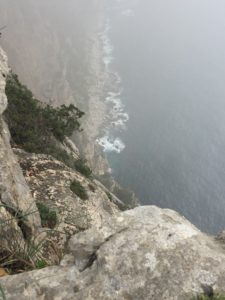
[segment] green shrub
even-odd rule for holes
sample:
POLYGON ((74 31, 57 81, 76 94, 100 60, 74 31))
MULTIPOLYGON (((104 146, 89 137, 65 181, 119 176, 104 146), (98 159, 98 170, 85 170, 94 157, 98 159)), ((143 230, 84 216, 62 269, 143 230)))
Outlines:
POLYGON ((57 149, 55 138, 62 142, 65 136, 70 136, 75 131, 80 129, 79 119, 85 114, 72 104, 68 106, 63 105, 59 107, 54 108, 49 105, 43 106, 45 105, 33 97, 32 92, 19 82, 17 75, 11 73, 7 78, 6 87, 6 93, 8 100, 8 107, 5 113, 5 116, 10 130, 13 143, 21 147, 28 152, 41 153, 54 155, 56 152, 65 158, 65 153, 61 150, 57 149))
POLYGON ((25 86, 20 83, 17 75, 12 73, 7 77, 6 90, 6 94, 8 98, 8 107, 4 115, 7 121, 11 133, 12 143, 24 149, 25 151, 33 153, 40 153, 50 155, 66 164, 67 166, 76 170, 88 178, 91 178, 92 170, 87 166, 85 158, 76 160, 64 150, 63 150, 58 146, 57 139, 61 142, 64 140, 65 136, 70 136, 75 131, 81 131, 80 126, 79 119, 85 114, 72 104, 68 106, 63 105, 59 107, 54 108, 49 105, 45 105, 39 101, 35 99, 31 91, 25 86))
POLYGON ((57 222, 57 214, 55 210, 48 207, 42 203, 40 202, 39 202, 36 204, 39 211, 42 225, 42 227, 46 227, 53 228, 56 226, 57 222))
POLYGON ((91 178, 92 174, 92 170, 88 167, 86 163, 88 162, 84 159, 81 158, 77 160, 74 163, 74 167, 75 169, 86 177, 89 178, 91 178))
MULTIPOLYGON (((4 207, 9 214, 10 214, 9 218, 4 219, 4 216, 1 216, 0 221, 0 241, 5 241, 0 243, 0 267, 6 270, 10 275, 45 267, 47 266, 45 248, 46 250, 46 245, 50 245, 49 242, 50 242, 49 238, 55 230, 49 230, 48 228, 43 236, 43 231, 36 235, 32 235, 28 226, 26 226, 27 216, 37 212, 36 209, 31 211, 30 207, 27 211, 22 211, 8 205, 2 205, 1 203, 0 207, 4 207), (16 221, 22 232, 15 228, 15 223, 16 221)), ((39 209, 40 207, 42 217, 46 218, 46 209, 43 205, 39 204, 39 209)), ((48 212, 47 216, 50 216, 50 224, 52 224, 52 216, 56 220, 54 214, 48 212)), ((0 285, 0 300, 2 300, 1 288, 0 285)), ((56 249, 51 240, 51 244, 54 249, 56 249)), ((60 257, 60 253, 58 253, 58 257, 60 257)))
POLYGON ((71 182, 70 187, 71 191, 83 200, 87 200, 88 198, 88 197, 87 193, 85 189, 78 181, 75 180, 71 182))
POLYGON ((80 130, 80 123, 77 121, 85 114, 78 109, 78 108, 71 104, 68 106, 62 105, 58 108, 54 108, 49 105, 48 105, 43 109, 42 113, 44 118, 46 122, 47 127, 51 130, 54 136, 61 141, 63 141, 65 136, 71 136, 74 131, 76 130, 80 130))
POLYGON ((37 269, 41 269, 47 267, 48 264, 47 263, 44 259, 38 259, 35 264, 35 265, 37 269))

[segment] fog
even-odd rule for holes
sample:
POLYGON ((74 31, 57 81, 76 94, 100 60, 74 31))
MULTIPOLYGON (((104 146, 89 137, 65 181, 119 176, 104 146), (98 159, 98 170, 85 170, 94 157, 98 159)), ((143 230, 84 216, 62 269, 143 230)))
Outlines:
POLYGON ((84 103, 83 99, 87 98, 85 87, 89 70, 88 62, 92 40, 98 30, 101 7, 101 1, 91 0, 69 0, 65 1, 61 0, 0 0, 0 23, 7 26, 3 33, 1 44, 6 51, 9 58, 10 65, 24 83, 29 86, 36 96, 44 101, 51 101, 56 104, 63 103, 69 103, 76 100, 82 106, 84 103))
POLYGON ((1 42, 8 54, 12 68, 40 99, 57 104, 75 102, 87 109, 88 89, 94 78, 98 81, 93 65, 89 65, 94 56, 89 53, 94 40, 99 36, 103 49, 99 52, 105 62, 107 71, 118 80, 112 82, 110 101, 120 108, 112 127, 106 125, 104 140, 108 143, 105 150, 115 177, 123 184, 135 191, 143 204, 153 204, 174 209, 178 211, 203 230, 214 233, 225 228, 225 47, 225 0, 197 0, 107 0, 103 1, 92 0, 0 0, 0 15, 1 25, 7 25, 1 42), (103 12, 103 2, 106 8, 103 12))
POLYGON ((114 54, 115 58, 114 68, 120 71, 124 90, 122 96, 130 117, 127 130, 119 134, 127 148, 119 155, 109 154, 117 178, 125 184, 132 187, 145 204, 153 204, 176 209, 205 231, 215 232, 225 228, 225 183, 225 87, 224 83, 225 73, 225 24, 224 13, 225 5, 224 1, 144 1, 121 1, 111 5, 109 12, 111 23, 111 36, 115 49, 114 54), (130 14, 124 12, 131 10, 130 14))

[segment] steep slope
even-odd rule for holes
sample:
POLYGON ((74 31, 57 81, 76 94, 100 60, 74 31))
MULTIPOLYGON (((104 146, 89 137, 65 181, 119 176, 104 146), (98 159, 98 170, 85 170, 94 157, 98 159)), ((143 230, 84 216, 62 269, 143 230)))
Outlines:
MULTIPOLYGON (((9 300, 48 299, 98 299, 183 300, 193 299, 193 296, 207 290, 216 292, 225 292, 225 258, 224 233, 216 239, 204 234, 189 222, 174 211, 161 209, 153 206, 136 208, 125 212, 119 212, 120 201, 95 180, 88 179, 50 156, 33 154, 29 154, 19 149, 14 149, 18 159, 13 152, 10 145, 10 135, 6 124, 1 116, 7 105, 5 90, 6 77, 8 72, 7 57, 0 48, 0 214, 0 269, 12 270, 11 264, 19 260, 15 253, 21 255, 38 235, 45 239, 37 256, 28 261, 29 268, 23 267, 25 255, 20 258, 20 263, 17 267, 17 272, 60 262, 60 265, 0 278, 0 298, 9 300), (23 170, 19 167, 18 160, 23 170)), ((75 150, 74 155, 78 155, 76 147, 69 147, 75 150)), ((34 242, 32 250, 37 249, 34 242)), ((5 271, 0 274, 7 275, 5 271)))
POLYGON ((22 168, 27 183, 31 190, 36 203, 40 203, 47 207, 56 211, 57 219, 57 225, 53 228, 61 232, 67 232, 71 234, 90 228, 92 225, 99 226, 112 215, 119 211, 117 204, 120 204, 119 200, 115 199, 113 195, 110 197, 106 190, 102 188, 98 182, 87 178, 81 174, 63 164, 50 156, 39 154, 32 154, 16 149, 15 149, 20 165, 22 168), (77 183, 77 186, 81 188, 74 192, 71 184, 77 183))
POLYGON ((10 135, 7 126, 2 118, 2 114, 7 106, 7 100, 4 89, 5 89, 5 82, 8 71, 7 60, 6 56, 0 47, 0 237, 2 245, 10 246, 9 244, 14 242, 16 235, 23 245, 24 240, 29 240, 31 236, 36 234, 41 225, 39 214, 37 212, 37 208, 26 183, 19 165, 10 145, 10 135), (26 218, 19 220, 19 215, 26 215, 26 218))
POLYGON ((1 39, 2 44, 8 55, 10 65, 19 76, 22 82, 29 87, 37 98, 53 105, 68 104, 72 103, 78 105, 81 110, 85 111, 86 115, 83 125, 84 131, 80 143, 80 148, 91 164, 93 169, 101 174, 108 170, 107 162, 102 159, 99 148, 95 141, 105 116, 105 106, 102 100, 102 94, 104 90, 105 76, 102 60, 102 47, 98 32, 102 31, 104 21, 102 12, 104 1, 70 0, 66 1, 60 0, 39 1, 33 0, 10 1, 6 0, 0 0, 0 17, 2 24, 7 24, 1 39))
MULTIPOLYGON (((13 256, 10 260, 17 261, 25 261, 28 269, 35 267, 36 262, 40 261, 40 258, 49 264, 57 263, 66 249, 68 239, 71 235, 89 228, 94 224, 100 226, 105 219, 119 211, 118 205, 122 206, 122 203, 98 182, 87 178, 83 175, 75 170, 68 167, 63 163, 58 161, 51 156, 45 155, 30 154, 18 149, 14 149, 15 155, 10 144, 10 134, 7 126, 2 116, 7 106, 7 99, 5 93, 6 78, 8 73, 7 58, 0 47, 0 166, 0 267, 4 266, 11 272, 16 272, 27 268, 23 265, 11 266, 7 258, 13 256), (30 257, 30 252, 35 253, 35 257, 30 257), (27 259, 33 260, 27 264, 27 259), (21 167, 23 168, 24 176, 23 175, 21 167)), ((66 138, 64 144, 58 143, 71 157, 72 161, 76 161, 79 157, 79 153, 72 141, 66 138)), ((17 88, 28 92, 22 85, 17 88)), ((14 96, 21 97, 15 92, 14 96)), ((23 128, 23 130, 29 130, 29 128, 23 128)), ((30 122, 34 123, 34 119, 30 122)))
POLYGON ((103 129, 107 114, 107 109, 105 100, 106 88, 109 83, 109 75, 103 63, 103 42, 100 36, 105 29, 104 0, 97 0, 52 0, 47 1, 25 0, 0 0, 0 18, 2 23, 7 25, 2 35, 1 42, 9 57, 9 63, 22 82, 29 87, 37 98, 54 106, 73 103, 86 113, 82 121, 83 133, 78 135, 74 133, 72 137, 80 151, 81 155, 85 157, 94 172, 98 177, 109 189, 124 201, 132 207, 139 203, 134 193, 123 188, 112 178, 110 167, 101 147, 95 142, 103 129))

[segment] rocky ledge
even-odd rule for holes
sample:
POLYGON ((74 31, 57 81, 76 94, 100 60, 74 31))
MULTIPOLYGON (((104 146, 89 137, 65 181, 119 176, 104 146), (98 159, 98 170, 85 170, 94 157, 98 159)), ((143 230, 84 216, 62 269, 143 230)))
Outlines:
POLYGON ((225 255, 224 244, 202 233, 185 219, 173 211, 161 209, 153 206, 139 207, 116 215, 105 221, 101 228, 94 227, 84 232, 73 236, 69 243, 68 249, 70 254, 66 255, 59 266, 47 268, 18 275, 5 277, 0 280, 2 288, 8 300, 21 299, 21 300, 36 299, 105 299, 112 300, 125 299, 129 300, 133 299, 144 300, 148 299, 183 300, 193 299, 194 293, 201 293, 204 286, 210 287, 216 291, 225 292, 225 255))
MULTIPOLYGON (((51 239, 57 247, 59 247, 64 253, 68 238, 75 233, 86 230, 92 226, 100 227, 105 220, 119 211, 118 205, 120 205, 120 201, 97 181, 88 178, 68 167, 63 163, 50 156, 41 154, 31 154, 19 149, 14 149, 14 153, 17 155, 18 161, 22 169, 26 183, 30 189, 34 200, 38 207, 46 211, 54 212, 55 217, 51 217, 42 219, 42 227, 48 227, 51 232, 51 239), (73 192, 73 184, 79 188, 73 192)), ((48 262, 57 262, 57 258, 53 259, 54 256, 51 252, 48 262)))
MULTIPOLYGON (((41 300, 45 299, 66 300, 74 299, 133 300, 184 300, 193 299, 194 295, 205 291, 225 292, 225 233, 216 238, 205 235, 184 218, 175 212, 153 206, 139 207, 123 212, 118 209, 124 204, 96 180, 89 179, 49 156, 43 155, 29 154, 19 149, 12 150, 10 144, 10 134, 2 116, 7 104, 5 93, 5 79, 8 71, 7 58, 0 48, 0 278, 0 299, 14 300, 41 300), (36 235, 43 237, 44 241, 38 255, 30 256, 40 245, 36 235), (42 269, 9 276, 7 272, 17 273, 37 268, 42 269), (54 263, 59 265, 45 267, 54 263), (12 267, 16 262, 16 270, 12 267)), ((76 149, 72 150, 70 145, 66 146, 77 156, 76 149)))

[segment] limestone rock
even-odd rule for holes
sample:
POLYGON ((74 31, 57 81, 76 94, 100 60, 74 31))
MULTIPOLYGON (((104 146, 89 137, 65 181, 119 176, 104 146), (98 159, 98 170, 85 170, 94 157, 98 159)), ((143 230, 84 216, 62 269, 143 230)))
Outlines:
MULTIPOLYGON (((14 150, 18 157, 21 166, 23 170, 26 181, 31 190, 36 203, 42 203, 47 207, 56 211, 58 221, 54 230, 71 235, 75 234, 77 232, 85 230, 93 226, 100 227, 104 221, 114 214, 119 211, 118 207, 109 196, 98 182, 90 180, 74 170, 66 166, 52 157, 47 155, 38 154, 30 154, 18 149, 14 149, 14 150), (83 187, 87 194, 87 199, 83 200, 77 195, 71 191, 70 186, 73 181, 79 182, 83 187)), ((62 246, 66 243, 65 234, 57 234, 57 243, 62 246)))
POLYGON ((154 300, 162 299, 169 300, 186 300, 191 299, 195 293, 203 293, 202 287, 207 286, 219 292, 225 292, 225 251, 219 242, 201 232, 189 222, 174 211, 162 209, 152 206, 138 207, 132 210, 117 214, 106 221, 98 230, 94 227, 82 233, 77 234, 70 240, 69 247, 70 255, 65 257, 60 266, 45 269, 14 276, 10 276, 0 279, 0 284, 5 292, 8 300, 19 299, 23 300, 34 299, 75 299, 79 300, 90 299, 118 300, 123 299, 154 300))
POLYGON ((18 163, 15 155, 14 155, 9 143, 10 135, 7 126, 3 120, 1 120, 0 145, 0 200, 1 204, 5 207, 7 211, 11 213, 12 215, 20 212, 26 215, 26 220, 25 222, 30 230, 33 234, 40 226, 40 220, 37 208, 26 183, 21 170, 18 163))
POLYGON ((74 142, 68 137, 65 137, 63 144, 63 150, 64 150, 75 159, 78 159, 80 155, 79 150, 76 146, 74 142))
POLYGON ((121 214, 111 220, 97 232, 92 229, 81 235, 74 236, 70 242, 70 250, 76 259, 75 263, 80 270, 84 270, 91 284, 85 289, 80 291, 78 299, 170 299, 191 299, 194 293, 202 292, 202 285, 208 285, 220 291, 225 291, 225 252, 219 244, 212 238, 202 233, 190 223, 175 212, 170 210, 165 210, 155 207, 139 207, 121 214), (94 254, 95 260, 90 260, 94 254))
POLYGON ((8 72, 7 56, 6 56, 4 52, 0 47, 0 115, 3 113, 7 106, 7 100, 4 90, 5 92, 5 77, 7 76, 8 72))
POLYGON ((39 215, 37 211, 37 208, 26 183, 19 165, 10 145, 10 136, 7 125, 5 123, 1 115, 7 107, 7 99, 5 93, 6 78, 8 71, 7 58, 2 49, 0 47, 0 210, 0 233, 1 245, 5 244, 7 247, 9 243, 13 243, 15 237, 21 240, 21 246, 23 246, 23 238, 28 239, 31 235, 35 235, 41 225, 39 215), (20 216, 20 229, 18 225, 18 216, 20 216), (23 221, 21 216, 25 216, 23 221))

